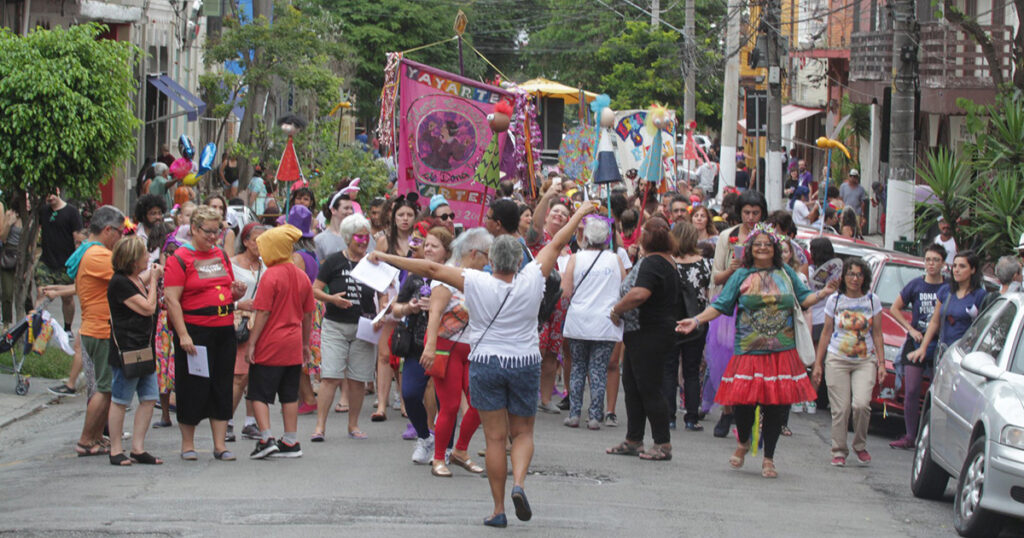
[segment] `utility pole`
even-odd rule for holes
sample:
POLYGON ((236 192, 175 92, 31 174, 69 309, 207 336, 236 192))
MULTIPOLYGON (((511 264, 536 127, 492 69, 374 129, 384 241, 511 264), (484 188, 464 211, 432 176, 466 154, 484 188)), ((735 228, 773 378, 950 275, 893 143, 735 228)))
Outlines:
POLYGON ((769 212, 784 208, 782 197, 782 163, 781 128, 782 91, 781 66, 782 39, 781 26, 781 5, 779 0, 767 0, 763 17, 768 61, 767 94, 767 145, 765 169, 765 191, 769 212))
POLYGON ((694 57, 696 50, 693 40, 695 25, 695 0, 686 0, 685 7, 685 20, 684 29, 685 33, 684 52, 684 65, 686 70, 684 80, 684 120, 683 125, 689 125, 695 118, 695 82, 694 57))
POLYGON ((885 247, 892 250, 895 242, 902 239, 913 240, 914 236, 915 126, 915 99, 918 80, 918 24, 915 17, 915 0, 893 0, 891 4, 893 21, 892 96, 891 100, 889 170, 887 189, 885 247))
POLYGON ((729 0, 727 5, 726 48, 727 58, 725 68, 722 115, 721 144, 719 155, 719 172, 720 178, 717 199, 721 201, 725 187, 735 185, 737 129, 737 116, 739 79, 739 44, 741 0, 729 0))
POLYGON ((651 27, 652 31, 658 28, 660 23, 660 0, 652 0, 651 5, 651 27))

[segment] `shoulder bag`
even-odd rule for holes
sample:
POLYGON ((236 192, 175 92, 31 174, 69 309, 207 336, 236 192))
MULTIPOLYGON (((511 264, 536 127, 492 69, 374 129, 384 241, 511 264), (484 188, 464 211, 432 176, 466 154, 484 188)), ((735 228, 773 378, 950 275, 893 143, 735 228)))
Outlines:
MULTIPOLYGON (((414 325, 409 323, 409 315, 405 319, 396 324, 390 340, 390 350, 392 355, 403 358, 417 356, 417 351, 422 345, 417 346, 414 334, 414 325)), ((410 298, 411 301, 418 297, 414 293, 410 298)), ((410 273, 405 279, 412 277, 410 273)), ((401 286, 405 285, 404 279, 401 286)))
POLYGON ((789 274, 785 273, 790 282, 792 288, 794 292, 794 305, 792 311, 796 346, 796 350, 801 360, 806 367, 810 367, 814 365, 815 359, 815 349, 811 331, 803 314, 803 311, 799 301, 795 294, 795 284, 789 274))
MULTIPOLYGON (((240 344, 246 343, 250 337, 250 332, 254 323, 254 318, 248 314, 239 315, 239 323, 235 328, 236 341, 240 344)), ((253 292, 253 300, 257 292, 262 270, 262 262, 259 267, 253 292)))
POLYGON ((156 369, 156 361, 152 346, 153 334, 153 329, 152 324, 149 337, 147 341, 150 344, 143 348, 132 350, 125 350, 118 344, 112 320, 111 321, 111 337, 121 357, 122 367, 122 371, 125 378, 134 379, 155 373, 156 369))

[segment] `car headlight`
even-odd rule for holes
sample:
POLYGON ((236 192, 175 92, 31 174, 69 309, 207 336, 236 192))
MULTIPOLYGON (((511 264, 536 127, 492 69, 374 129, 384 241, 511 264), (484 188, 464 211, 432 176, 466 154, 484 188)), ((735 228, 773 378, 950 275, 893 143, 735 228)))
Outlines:
POLYGON ((1000 437, 1000 444, 1005 445, 1024 450, 1024 428, 1008 425, 1003 428, 1000 437))
POLYGON ((884 356, 886 360, 894 364, 896 363, 899 357, 901 347, 897 346, 884 345, 884 356))

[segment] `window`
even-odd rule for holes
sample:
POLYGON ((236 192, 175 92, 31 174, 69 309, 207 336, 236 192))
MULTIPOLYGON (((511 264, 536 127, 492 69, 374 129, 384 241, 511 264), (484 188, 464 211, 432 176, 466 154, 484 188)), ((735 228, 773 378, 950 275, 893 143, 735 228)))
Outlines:
MULTIPOLYGON (((1000 308, 999 312, 996 314, 995 319, 989 327, 982 335, 977 344, 974 351, 981 351, 987 353, 998 361, 1000 355, 1009 337, 1013 322, 1017 312, 1017 308, 1014 303, 1007 301, 1005 307, 1000 308)), ((999 304, 993 305, 992 310, 999 308, 999 304)))
POLYGON ((882 267, 881 273, 877 272, 877 267, 872 267, 873 273, 872 277, 875 281, 873 292, 877 295, 885 307, 889 307, 902 290, 911 280, 924 275, 924 269, 916 267, 891 263, 885 263, 882 267))
MULTIPOLYGON (((967 330, 957 344, 964 352, 972 351, 982 338, 983 331, 988 324, 999 315, 1006 303, 1005 299, 1000 299, 987 309, 983 313, 979 318, 977 318, 967 330)), ((1014 312, 1016 311, 1016 307, 1014 307, 1014 312)), ((1012 323, 1012 316, 1010 316, 1011 321, 1012 323)))

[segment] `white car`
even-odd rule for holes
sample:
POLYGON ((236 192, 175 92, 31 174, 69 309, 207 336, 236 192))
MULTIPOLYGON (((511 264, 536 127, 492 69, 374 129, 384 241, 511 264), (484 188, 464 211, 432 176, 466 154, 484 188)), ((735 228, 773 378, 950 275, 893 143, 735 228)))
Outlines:
POLYGON ((954 502, 954 527, 961 536, 997 536, 1007 516, 1024 519, 1024 294, 1015 293, 1001 297, 981 314, 962 337, 942 354, 923 406, 911 477, 911 486, 914 496, 940 500, 951 477, 957 480, 954 502))

